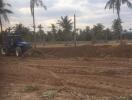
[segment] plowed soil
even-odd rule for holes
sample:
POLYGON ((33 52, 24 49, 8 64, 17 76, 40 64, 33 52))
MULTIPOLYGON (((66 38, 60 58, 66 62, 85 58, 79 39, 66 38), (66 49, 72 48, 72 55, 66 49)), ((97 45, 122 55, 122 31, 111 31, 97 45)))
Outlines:
MULTIPOLYGON (((69 48, 42 48, 37 50, 39 51, 32 58, 32 54, 28 54, 31 56, 18 58, 13 56, 7 57, 0 57, 0 100, 110 100, 112 98, 125 97, 129 97, 131 100, 132 90, 132 58, 130 58, 132 54, 129 51, 129 56, 125 51, 121 51, 126 49, 122 49, 120 52, 114 51, 114 53, 110 53, 114 50, 113 48, 108 46, 99 48, 100 47, 94 47, 96 50, 92 49, 92 53, 89 52, 85 53, 90 49, 85 46, 75 50, 75 48, 70 50, 69 48), (118 53, 122 53, 121 52, 125 54, 119 55, 118 53), (117 55, 111 56, 117 52, 117 55), (100 52, 104 52, 102 55, 100 52), (96 54, 101 54, 100 56, 96 54), (37 59, 35 56, 38 56, 37 59), (109 51, 105 51, 109 49, 109 51), (97 50, 101 51, 96 51, 97 50)), ((127 49, 130 48, 131 47, 127 47, 127 49)), ((117 99, 112 99, 113 100, 117 99)))
POLYGON ((95 45, 97 46, 89 45, 84 45, 86 46, 72 47, 51 47, 53 48, 49 47, 41 48, 31 50, 26 54, 25 55, 25 56, 38 57, 45 58, 50 57, 54 58, 53 57, 65 58, 78 57, 95 57, 99 58, 106 57, 113 57, 128 58, 132 58, 132 45, 126 45, 122 46, 118 45, 95 45))

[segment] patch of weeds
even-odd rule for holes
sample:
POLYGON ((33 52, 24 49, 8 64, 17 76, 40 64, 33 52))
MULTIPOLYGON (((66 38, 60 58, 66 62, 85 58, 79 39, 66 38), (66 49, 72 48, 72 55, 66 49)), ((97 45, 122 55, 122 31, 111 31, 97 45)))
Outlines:
POLYGON ((128 96, 124 97, 114 97, 110 99, 112 100, 132 100, 132 96, 128 96))
POLYGON ((44 91, 41 95, 41 97, 47 100, 52 100, 56 95, 58 91, 56 90, 48 90, 44 91))
POLYGON ((26 86, 23 92, 31 92, 38 91, 40 89, 38 87, 34 85, 35 86, 31 85, 30 86, 26 86))

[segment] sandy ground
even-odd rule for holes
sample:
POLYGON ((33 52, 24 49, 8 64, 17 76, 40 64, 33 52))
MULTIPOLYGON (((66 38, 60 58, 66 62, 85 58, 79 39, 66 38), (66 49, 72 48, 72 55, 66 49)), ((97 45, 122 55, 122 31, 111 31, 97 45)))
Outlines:
POLYGON ((23 58, 9 57, 0 57, 0 100, 111 100, 110 98, 123 96, 123 97, 132 95, 132 59, 130 58, 90 58, 84 57, 78 58, 80 57, 72 58, 46 58, 48 59, 24 57, 23 58), (92 98, 97 98, 95 99, 92 98))

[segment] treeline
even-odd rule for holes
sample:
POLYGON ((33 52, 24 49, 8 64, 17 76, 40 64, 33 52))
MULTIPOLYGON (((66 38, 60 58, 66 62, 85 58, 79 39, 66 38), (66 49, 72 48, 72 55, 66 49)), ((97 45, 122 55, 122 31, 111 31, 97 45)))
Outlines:
MULTIPOLYGON (((13 34, 21 35, 25 40, 32 42, 33 42, 35 38, 37 42, 43 42, 48 41, 46 42, 63 41, 72 41, 74 40, 74 36, 76 35, 77 41, 91 41, 95 42, 101 40, 105 41, 116 40, 120 39, 120 35, 118 31, 118 29, 119 25, 118 20, 114 20, 111 29, 105 27, 103 24, 99 23, 93 26, 93 28, 91 28, 88 26, 87 25, 85 29, 76 29, 76 34, 73 29, 73 24, 71 18, 70 20, 68 16, 64 16, 66 17, 61 17, 61 19, 57 21, 57 24, 51 24, 50 28, 51 29, 47 32, 44 31, 44 27, 41 25, 40 25, 36 28, 38 29, 34 36, 33 32, 29 29, 30 28, 23 26, 25 25, 19 24, 15 25, 13 28, 13 34)), ((127 31, 128 30, 124 31, 124 35, 122 32, 122 37, 125 39, 132 39, 132 34, 131 32, 127 32, 127 31)), ((11 28, 9 28, 2 34, 11 33, 11 28)), ((1 41, 2 39, 2 38, 0 39, 1 41)))

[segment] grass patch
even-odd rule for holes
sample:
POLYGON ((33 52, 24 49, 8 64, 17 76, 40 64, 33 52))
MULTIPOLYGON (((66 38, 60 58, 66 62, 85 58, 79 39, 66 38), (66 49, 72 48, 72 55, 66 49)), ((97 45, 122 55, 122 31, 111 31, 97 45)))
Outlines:
POLYGON ((23 92, 31 92, 38 91, 39 90, 38 86, 32 85, 28 86, 26 86, 23 92))
POLYGON ((128 96, 124 97, 114 97, 110 99, 112 100, 132 100, 132 96, 128 96))
POLYGON ((42 91, 41 97, 47 100, 51 100, 52 99, 56 96, 57 92, 57 90, 47 90, 43 92, 42 91))

